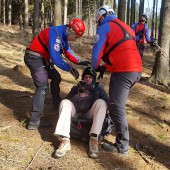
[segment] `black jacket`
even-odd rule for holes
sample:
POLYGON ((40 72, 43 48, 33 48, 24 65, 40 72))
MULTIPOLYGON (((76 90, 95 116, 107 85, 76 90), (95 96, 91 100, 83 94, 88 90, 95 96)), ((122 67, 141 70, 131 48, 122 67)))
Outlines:
POLYGON ((68 94, 66 98, 73 102, 73 103, 75 107, 77 112, 83 112, 83 113, 88 111, 96 100, 99 99, 103 99, 107 103, 109 102, 109 98, 106 92, 103 87, 99 85, 100 84, 96 82, 91 84, 92 85, 88 86, 83 82, 81 80, 77 86, 73 86, 71 90, 68 94), (77 100, 75 97, 76 94, 80 94, 81 93, 88 93, 89 95, 89 97, 83 100, 77 100))

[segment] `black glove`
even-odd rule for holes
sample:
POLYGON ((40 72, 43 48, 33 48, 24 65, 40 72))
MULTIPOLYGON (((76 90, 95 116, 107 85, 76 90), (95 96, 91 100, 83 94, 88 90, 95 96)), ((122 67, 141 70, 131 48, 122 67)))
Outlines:
POLYGON ((76 80, 79 78, 79 72, 75 69, 72 67, 70 72, 74 77, 76 80))
POLYGON ((106 72, 106 67, 104 66, 100 66, 96 69, 95 70, 95 71, 100 73, 98 77, 98 81, 101 77, 102 80, 105 70, 106 72))
POLYGON ((91 64, 89 61, 79 61, 78 65, 87 66, 91 64))
POLYGON ((156 40, 153 41, 149 43, 151 44, 149 45, 153 46, 157 46, 158 45, 156 40))
POLYGON ((151 40, 150 45, 153 46, 157 46, 158 44, 156 39, 152 37, 151 36, 151 40))

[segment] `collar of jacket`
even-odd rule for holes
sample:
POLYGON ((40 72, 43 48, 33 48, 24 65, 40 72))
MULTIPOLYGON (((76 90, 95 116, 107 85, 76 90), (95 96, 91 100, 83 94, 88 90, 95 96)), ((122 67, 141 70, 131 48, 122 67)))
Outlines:
POLYGON ((117 18, 117 16, 115 15, 110 15, 106 16, 103 20, 99 25, 100 26, 101 26, 106 23, 111 21, 117 18))

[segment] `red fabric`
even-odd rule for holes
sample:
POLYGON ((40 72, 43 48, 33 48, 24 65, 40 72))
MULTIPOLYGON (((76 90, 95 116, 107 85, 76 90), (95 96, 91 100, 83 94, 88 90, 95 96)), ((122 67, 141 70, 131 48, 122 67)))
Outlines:
MULTIPOLYGON (((142 61, 136 45, 136 41, 134 40, 127 40, 110 52, 109 57, 110 61, 112 64, 112 66, 111 66, 107 64, 106 65, 107 68, 110 73, 115 72, 142 72, 142 61)), ((107 36, 108 47, 107 47, 106 51, 109 49, 116 43, 121 39, 124 37, 122 29, 118 25, 113 22, 110 22, 110 31, 107 36)), ((134 31, 127 25, 123 22, 118 19, 115 20, 115 21, 122 25, 132 37, 135 37, 134 31)))
MULTIPOLYGON (((47 52, 40 43, 38 39, 38 36, 36 36, 32 41, 29 47, 30 50, 33 51, 38 52, 38 53, 43 55, 44 58, 49 60, 50 58, 49 54, 47 52)), ((42 41, 46 46, 48 48, 49 32, 49 28, 45 28, 47 29, 42 30, 39 35, 42 41)))
POLYGON ((143 23, 139 22, 136 27, 136 33, 142 30, 144 30, 143 36, 139 41, 139 43, 143 44, 144 42, 146 32, 145 27, 145 25, 143 23))
POLYGON ((78 60, 74 57, 73 56, 73 55, 66 50, 64 48, 64 53, 67 59, 68 59, 74 63, 76 64, 80 61, 78 60))

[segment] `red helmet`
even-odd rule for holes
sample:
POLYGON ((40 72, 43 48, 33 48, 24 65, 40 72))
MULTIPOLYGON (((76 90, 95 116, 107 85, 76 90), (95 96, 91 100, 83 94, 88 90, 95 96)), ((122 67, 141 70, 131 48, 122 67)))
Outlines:
POLYGON ((81 19, 77 18, 74 19, 69 22, 69 24, 74 30, 77 36, 80 37, 84 34, 86 27, 85 29, 85 24, 84 23, 81 19))

